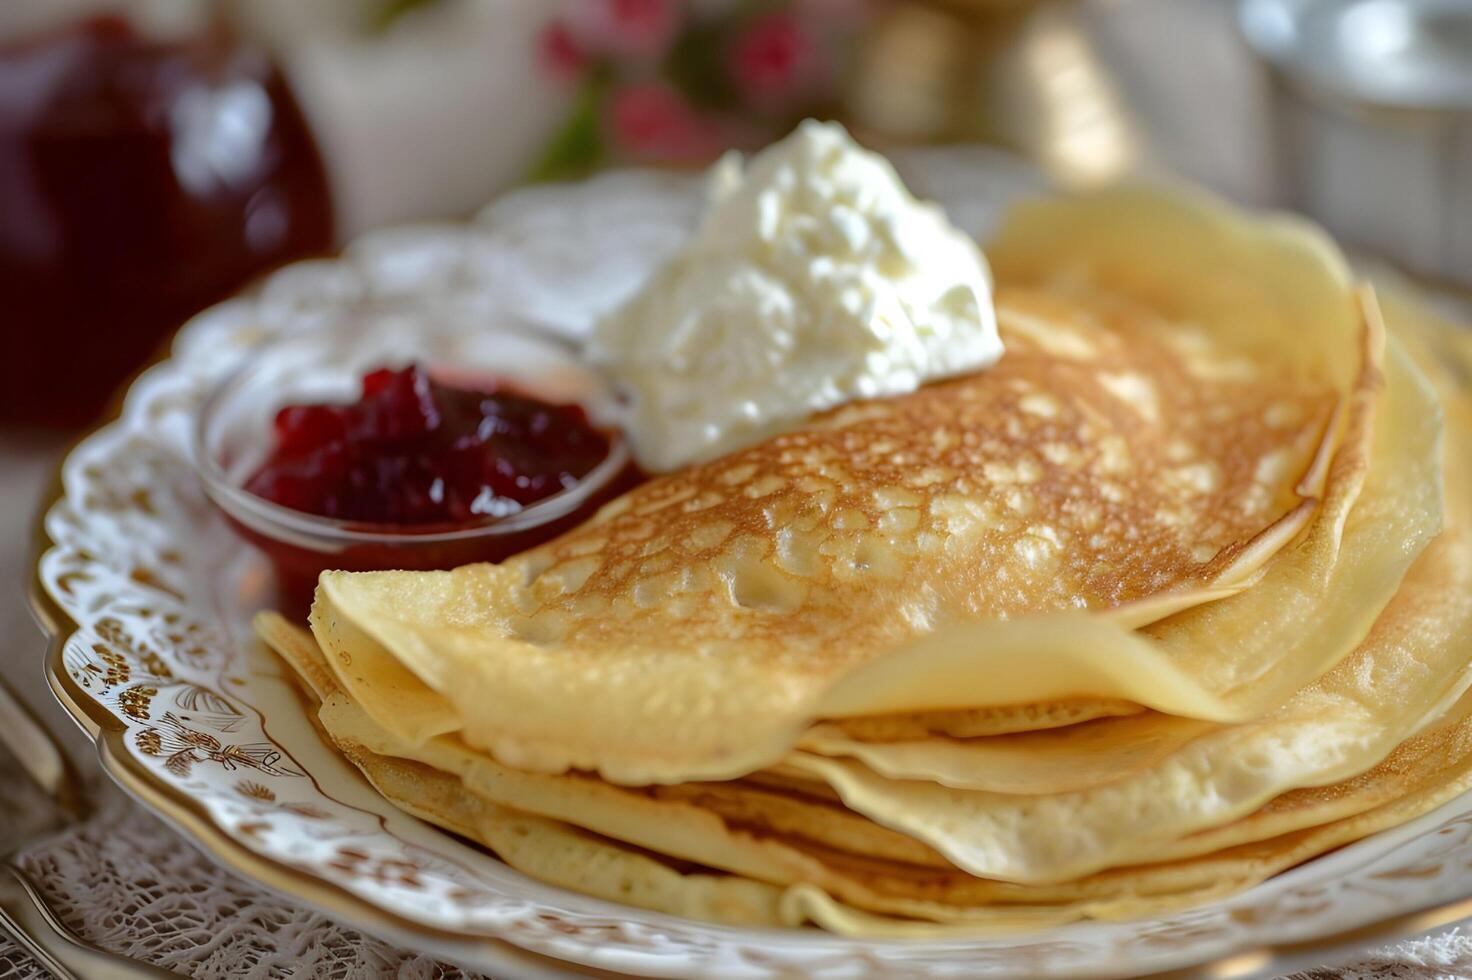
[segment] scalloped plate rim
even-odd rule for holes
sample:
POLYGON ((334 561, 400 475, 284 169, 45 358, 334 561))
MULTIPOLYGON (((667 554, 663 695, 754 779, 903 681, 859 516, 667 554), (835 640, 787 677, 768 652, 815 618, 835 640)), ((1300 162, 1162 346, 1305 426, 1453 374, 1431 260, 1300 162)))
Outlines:
MULTIPOLYGON (((214 860, 282 895, 311 905, 365 930, 478 968, 527 970, 538 975, 554 975, 564 965, 492 934, 452 933, 403 917, 338 884, 248 848, 178 789, 144 767, 124 738, 131 726, 118 712, 79 687, 62 662, 67 643, 84 629, 49 589, 43 574, 43 562, 60 547, 48 524, 67 502, 66 473, 76 456, 129 419, 134 399, 118 404, 113 417, 77 441, 58 465, 35 522, 29 598, 33 613, 47 635, 46 675, 57 699, 96 744, 103 769, 150 810, 162 816, 214 860)), ((1385 832, 1287 873, 1296 876, 1350 850, 1374 843, 1383 853, 1366 857, 1362 864, 1376 860, 1428 831, 1409 832, 1406 827, 1429 828, 1447 812, 1467 810, 1469 799, 1463 796, 1408 826, 1385 832)), ((1396 935, 1458 905, 1454 901, 1425 911, 1409 910, 1381 922, 1384 933, 1396 935)), ((1152 969, 1208 965, 1187 946, 1151 962, 1152 969)), ((784 934, 684 923, 686 927, 726 936, 749 936, 757 946, 784 934)), ((146 388, 145 379, 179 369, 180 360, 169 356, 141 374, 126 390, 146 388)), ((1089 924, 1023 937, 1019 941, 1062 939, 1098 924, 1089 924)), ((1243 954, 1239 948, 1208 952, 1222 968, 1243 954)), ((1129 963, 1095 965, 1094 976, 1128 971, 1129 963)), ((1313 947, 1327 954, 1343 934, 1322 937, 1313 947)), ((1377 927, 1373 923, 1351 927, 1357 942, 1377 927)), ((839 941, 856 947, 893 945, 897 942, 839 941)), ((1273 942, 1254 947, 1271 965, 1273 942)), ((189 330, 211 309, 180 330, 186 344, 193 335, 189 330)), ((315 262, 330 266, 344 264, 345 256, 315 262)), ((792 945, 801 947, 804 934, 794 934, 792 945)), ((1301 946, 1295 939, 1286 945, 1301 946)))

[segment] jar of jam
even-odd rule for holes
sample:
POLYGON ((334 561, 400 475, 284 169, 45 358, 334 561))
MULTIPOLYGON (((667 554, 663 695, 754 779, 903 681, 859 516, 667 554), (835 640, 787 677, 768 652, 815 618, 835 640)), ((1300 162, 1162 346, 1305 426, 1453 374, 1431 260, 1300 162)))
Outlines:
POLYGON ((235 291, 256 274, 295 258, 324 252, 333 245, 332 209, 324 167, 305 120, 281 72, 263 52, 214 27, 182 39, 146 38, 121 17, 108 14, 48 33, 0 42, 0 347, 0 422, 70 428, 91 421, 107 403, 116 387, 147 360, 184 319, 235 291))

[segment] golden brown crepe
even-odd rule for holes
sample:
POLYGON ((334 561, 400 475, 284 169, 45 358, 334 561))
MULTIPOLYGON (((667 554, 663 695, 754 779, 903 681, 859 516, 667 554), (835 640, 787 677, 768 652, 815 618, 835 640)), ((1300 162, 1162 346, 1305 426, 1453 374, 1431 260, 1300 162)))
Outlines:
MULTIPOLYGON (((894 399, 847 406, 794 433, 639 487, 568 535, 499 566, 477 564, 446 573, 325 574, 312 624, 325 649, 354 663, 340 678, 376 720, 411 740, 452 729, 517 766, 545 771, 585 767, 625 783, 727 777, 777 762, 811 720, 1071 699, 1131 700, 1210 720, 1237 720, 1275 705, 1229 703, 1194 670, 1224 658, 1162 651, 1132 628, 1245 589, 1313 518, 1320 497, 1349 502, 1365 477, 1361 452, 1335 453, 1351 426, 1350 395, 1378 356, 1380 342, 1338 264, 1308 232, 1257 234, 1199 200, 1143 198, 1140 211, 1201 242, 1199 260, 1227 264, 1237 290, 1191 305, 1199 275, 1159 282, 1136 298, 1137 280, 1088 285, 1082 258, 1063 267, 1078 288, 999 285, 998 302, 1009 354, 992 370, 894 399), (924 642, 965 623, 975 628, 960 648, 924 642), (1296 293, 1284 299, 1281 268, 1293 270, 1296 293), (1292 340, 1271 344, 1292 314, 1292 340)), ((1404 565, 1435 528, 1433 478, 1393 502, 1407 527, 1404 565)), ((1269 642, 1210 679, 1230 683, 1285 666, 1269 642)), ((1337 552, 1338 516, 1324 525, 1295 565, 1312 575, 1337 552)), ((1151 246, 1140 219, 1117 229, 1110 256, 1151 246)), ((1322 670, 1354 646, 1349 635, 1311 658, 1322 670)), ((1371 619, 1392 588, 1366 597, 1356 607, 1371 619)))
POLYGON ((309 633, 268 615, 257 626, 315 696, 320 729, 392 800, 549 882, 644 907, 743 925, 819 925, 844 934, 917 936, 1011 932, 1078 920, 1148 915, 1211 901, 1323 852, 1428 811, 1472 782, 1472 340, 1402 296, 1392 299, 1388 337, 1374 292, 1354 288, 1330 243, 1293 222, 1248 218, 1194 196, 1122 191, 1023 207, 990 248, 1007 355, 995 369, 895 399, 850 405, 765 444, 646 484, 564 537, 507 563, 445 573, 324 574, 309 633))

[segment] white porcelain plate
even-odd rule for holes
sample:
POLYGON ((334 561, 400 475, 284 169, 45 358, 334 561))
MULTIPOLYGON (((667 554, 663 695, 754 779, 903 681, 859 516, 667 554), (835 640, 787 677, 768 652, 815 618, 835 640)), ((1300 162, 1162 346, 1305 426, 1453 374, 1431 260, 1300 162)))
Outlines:
MULTIPOLYGON (((470 331, 489 322, 528 321, 576 338, 688 232, 700 191, 693 178, 621 172, 582 185, 529 188, 492 205, 473 224, 401 229, 368 236, 334 260, 300 264, 273 275, 248 294, 201 314, 182 331, 169 358, 136 381, 117 420, 83 441, 65 461, 58 498, 46 515, 37 575, 37 607, 57 632, 51 662, 53 688, 97 739, 108 772, 222 862, 282 892, 390 939, 508 977, 590 968, 637 975, 735 977, 1106 975, 1172 969, 1274 945, 1278 951, 1217 964, 1215 976, 1249 972, 1282 960, 1282 944, 1313 940, 1460 897, 1472 866, 1472 801, 1462 800, 1414 823, 1322 858, 1228 901, 1166 918, 1121 924, 1084 924, 1022 938, 945 942, 853 941, 814 931, 755 931, 719 927, 609 904, 533 882, 487 854, 396 811, 318 739, 280 665, 252 639, 248 617, 267 600, 270 579, 264 561, 235 538, 205 499, 190 460, 191 424, 202 397, 261 344, 277 336, 347 324, 428 321, 470 331)), ((1037 184, 1025 167, 977 150, 908 155, 900 164, 917 191, 940 198, 963 225, 979 233, 1006 199, 1037 184)))

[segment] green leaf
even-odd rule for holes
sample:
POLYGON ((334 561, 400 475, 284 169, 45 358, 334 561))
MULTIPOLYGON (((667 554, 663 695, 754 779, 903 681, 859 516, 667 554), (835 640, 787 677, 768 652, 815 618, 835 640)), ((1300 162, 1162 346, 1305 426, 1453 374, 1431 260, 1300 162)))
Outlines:
POLYGON ((605 151, 601 122, 601 110, 608 88, 607 78, 598 73, 586 80, 581 87, 565 122, 552 138, 541 157, 528 173, 527 179, 536 182, 568 179, 586 175, 602 161, 605 151))
POLYGON ((439 2, 439 0, 385 0, 371 16, 368 26, 369 31, 373 33, 383 33, 390 29, 402 16, 416 9, 439 2))

